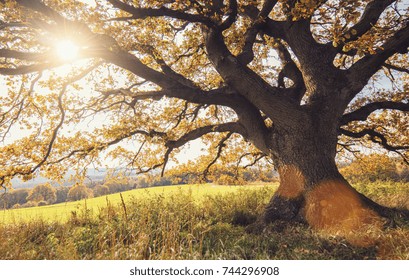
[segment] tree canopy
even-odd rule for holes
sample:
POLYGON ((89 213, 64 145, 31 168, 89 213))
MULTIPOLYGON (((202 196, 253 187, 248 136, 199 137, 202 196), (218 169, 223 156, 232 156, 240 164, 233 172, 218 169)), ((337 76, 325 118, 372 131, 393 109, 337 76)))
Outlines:
POLYGON ((322 118, 332 123, 333 127, 321 126, 315 133, 336 135, 339 151, 354 151, 357 145, 376 146, 397 153, 408 162, 409 133, 408 98, 409 85, 408 52, 409 41, 408 2, 403 0, 385 0, 335 1, 317 0, 239 1, 235 0, 189 1, 146 1, 114 0, 78 1, 2 0, 0 4, 0 74, 4 76, 0 98, 0 135, 2 142, 0 149, 0 184, 6 186, 15 175, 28 179, 39 172, 53 179, 61 179, 68 168, 80 169, 92 163, 103 164, 102 156, 142 173, 157 169, 164 170, 169 161, 177 161, 177 153, 192 140, 201 138, 210 152, 202 157, 202 172, 206 175, 216 162, 239 168, 268 162, 277 158, 274 143, 276 135, 291 134, 292 129, 300 124, 319 123, 322 118))

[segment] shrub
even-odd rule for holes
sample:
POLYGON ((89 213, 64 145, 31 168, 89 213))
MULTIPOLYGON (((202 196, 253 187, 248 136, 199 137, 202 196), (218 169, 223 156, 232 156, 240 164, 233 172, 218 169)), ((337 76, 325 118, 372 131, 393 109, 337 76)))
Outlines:
POLYGON ((26 208, 31 207, 36 207, 38 203, 34 201, 28 201, 28 202, 22 205, 22 207, 26 208))
POLYGON ((46 201, 41 201, 39 202, 38 202, 37 206, 44 206, 48 205, 48 202, 46 201))
POLYGON ((12 209, 17 209, 21 208, 21 205, 17 203, 18 204, 14 204, 12 207, 12 209))

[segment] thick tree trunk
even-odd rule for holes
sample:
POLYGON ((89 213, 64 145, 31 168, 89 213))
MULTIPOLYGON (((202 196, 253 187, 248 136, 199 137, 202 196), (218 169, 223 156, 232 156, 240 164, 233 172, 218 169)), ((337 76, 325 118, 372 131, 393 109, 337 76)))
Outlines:
MULTIPOLYGON (((284 138, 274 139, 275 152, 272 156, 276 163, 280 178, 280 185, 277 191, 266 208, 263 219, 265 223, 277 220, 296 221, 304 221, 314 229, 332 234, 347 236, 354 232, 366 232, 370 229, 380 229, 385 222, 379 211, 382 207, 356 191, 343 177, 338 171, 335 161, 336 138, 331 133, 323 134, 316 130, 309 128, 305 130, 293 131, 284 138)), ((282 131, 279 135, 285 135, 282 131)))
POLYGON ((305 221, 312 227, 316 229, 323 230, 333 233, 344 231, 348 232, 352 231, 361 230, 365 225, 370 226, 379 226, 381 222, 379 211, 381 207, 355 190, 340 174, 333 174, 333 178, 328 178, 321 180, 308 187, 302 171, 293 166, 285 166, 280 168, 280 185, 277 191, 266 208, 264 219, 267 222, 277 220, 286 220, 305 221))

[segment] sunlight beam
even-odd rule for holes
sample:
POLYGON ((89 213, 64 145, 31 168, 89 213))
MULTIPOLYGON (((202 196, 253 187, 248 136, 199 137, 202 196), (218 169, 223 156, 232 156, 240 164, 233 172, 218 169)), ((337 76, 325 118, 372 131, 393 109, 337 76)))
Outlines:
POLYGON ((78 57, 79 49, 80 49, 78 45, 76 45, 73 41, 66 39, 60 41, 56 43, 55 47, 55 51, 58 58, 65 61, 70 61, 75 59, 78 57))

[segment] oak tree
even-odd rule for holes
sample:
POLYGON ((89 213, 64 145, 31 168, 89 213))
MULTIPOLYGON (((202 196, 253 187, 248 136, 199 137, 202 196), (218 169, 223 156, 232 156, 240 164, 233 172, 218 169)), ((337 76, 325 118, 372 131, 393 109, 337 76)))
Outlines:
POLYGON ((0 104, 0 135, 4 142, 0 149, 0 183, 6 187, 12 177, 19 176, 27 179, 39 173, 58 180, 69 167, 80 169, 92 163, 101 164, 102 155, 142 173, 160 168, 164 173, 168 161, 176 162, 178 152, 191 141, 200 138, 209 151, 203 158, 202 173, 206 176, 217 161, 238 169, 261 162, 272 161, 280 176, 280 186, 268 205, 263 218, 266 223, 277 219, 292 220, 301 217, 313 227, 336 232, 379 223, 387 210, 356 191, 339 173, 336 163, 336 152, 353 150, 360 144, 397 153, 407 162, 409 142, 408 65, 409 28, 408 17, 408 2, 404 0, 251 0, 212 0, 206 1, 126 0, 65 1, 45 0, 2 0, 1 4, 0 27, 0 74, 4 76, 0 104))

